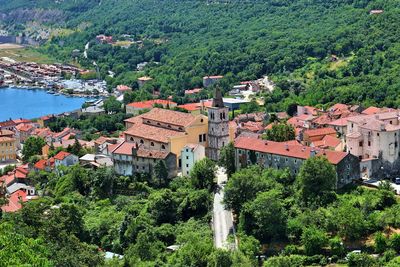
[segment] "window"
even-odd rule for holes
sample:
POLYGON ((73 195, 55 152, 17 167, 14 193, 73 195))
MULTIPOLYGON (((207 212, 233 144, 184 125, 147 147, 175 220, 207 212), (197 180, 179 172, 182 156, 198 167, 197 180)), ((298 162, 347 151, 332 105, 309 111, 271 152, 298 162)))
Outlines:
POLYGON ((368 146, 371 146, 371 141, 368 141, 368 146))
POLYGON ((206 134, 203 134, 203 140, 205 143, 206 139, 206 134))
POLYGON ((186 167, 189 168, 189 164, 186 164, 186 167))
POLYGON ((177 128, 180 130, 183 130, 183 128, 181 127, 177 128))
POLYGON ((144 142, 141 138, 140 143, 143 144, 144 144, 144 142))
POLYGON ((203 142, 201 133, 199 136, 199 141, 200 143, 203 142))
POLYGON ((132 137, 130 137, 130 141, 134 141, 134 138, 132 137))
POLYGON ((359 143, 360 148, 361 147, 363 146, 363 142, 361 140, 359 143))
POLYGON ((200 120, 202 124, 204 121, 203 119, 200 120))
POLYGON ((171 125, 166 126, 169 128, 171 128, 171 125))
POLYGON ((377 132, 377 136, 380 136, 379 132, 378 134, 377 132))
POLYGON ((156 124, 159 126, 161 126, 161 124, 159 123, 156 124))
POLYGON ((222 142, 222 146, 225 146, 225 142, 222 142))
POLYGON ((398 146, 398 142, 397 141, 393 144, 395 144, 395 148, 399 147, 398 146))
POLYGON ((392 124, 392 121, 388 122, 391 124, 392 124))
POLYGON ((148 123, 150 124, 151 123, 148 119, 147 122, 148 123))
POLYGON ((162 144, 161 149, 165 149, 166 148, 164 144, 163 146, 162 144))
POLYGON ((154 146, 154 142, 151 142, 151 146, 154 146))
POLYGON ((186 157, 187 161, 189 158, 187 155, 186 157))
POLYGON ((224 119, 223 118, 223 113, 220 113, 220 120, 224 119))

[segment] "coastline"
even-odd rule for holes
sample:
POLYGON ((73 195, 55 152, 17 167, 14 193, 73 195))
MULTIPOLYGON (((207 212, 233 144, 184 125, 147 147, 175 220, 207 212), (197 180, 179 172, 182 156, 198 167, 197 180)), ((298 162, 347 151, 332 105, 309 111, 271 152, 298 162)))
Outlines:
MULTIPOLYGON (((33 120, 37 119, 43 116, 50 115, 61 116, 67 113, 75 113, 81 111, 83 103, 84 104, 97 98, 86 95, 73 95, 63 94, 61 95, 66 98, 70 100, 62 99, 57 100, 56 98, 62 94, 55 95, 56 94, 48 94, 52 96, 50 101, 44 100, 44 103, 37 104, 36 107, 32 106, 28 109, 24 108, 19 109, 15 108, 11 108, 12 105, 6 106, 7 98, 4 103, 5 107, 3 107, 5 110, 3 114, 10 114, 3 117, 0 117, 0 121, 6 121, 11 119, 15 119, 22 118, 33 120), (23 115, 23 114, 18 115, 13 113, 19 113, 16 111, 26 111, 29 110, 32 114, 23 115), (50 107, 57 107, 54 111, 42 112, 42 110, 53 109, 50 107), (59 103, 66 103, 64 111, 61 107, 63 104, 56 104, 59 103), (76 104, 80 101, 79 105, 76 104), (81 101, 78 99, 82 99, 81 101)), ((2 89, 21 90, 30 91, 41 90, 41 97, 38 97, 39 100, 44 98, 42 94, 46 93, 47 88, 40 87, 20 86, 9 85, 5 86, 0 86, 0 93, 2 89)), ((22 96, 17 96, 18 101, 22 96)), ((26 105, 30 105, 27 102, 26 105)), ((45 99, 49 99, 48 97, 45 99)))

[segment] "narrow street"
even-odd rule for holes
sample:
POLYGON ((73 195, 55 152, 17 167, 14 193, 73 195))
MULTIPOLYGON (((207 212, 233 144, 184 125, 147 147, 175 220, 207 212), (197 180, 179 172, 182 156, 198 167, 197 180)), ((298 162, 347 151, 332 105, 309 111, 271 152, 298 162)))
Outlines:
POLYGON ((235 235, 235 231, 232 218, 232 212, 225 209, 223 203, 222 204, 224 193, 224 184, 227 180, 227 176, 223 168, 218 168, 216 175, 217 175, 217 182, 220 189, 216 192, 214 197, 213 214, 213 221, 214 243, 216 248, 236 249, 236 242, 232 243, 228 241, 228 235, 231 234, 235 235))

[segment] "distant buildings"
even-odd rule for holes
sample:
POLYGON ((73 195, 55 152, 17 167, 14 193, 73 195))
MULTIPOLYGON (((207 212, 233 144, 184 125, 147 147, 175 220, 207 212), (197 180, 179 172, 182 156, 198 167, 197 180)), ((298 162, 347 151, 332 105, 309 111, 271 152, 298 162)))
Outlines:
POLYGON ((113 42, 113 36, 107 36, 103 34, 101 35, 96 36, 96 41, 97 43, 108 44, 112 44, 113 42))
POLYGON ((211 86, 215 84, 225 76, 206 76, 204 77, 203 78, 203 87, 206 88, 211 86))
POLYGON ((138 80, 137 80, 139 88, 143 87, 144 85, 145 84, 153 80, 151 77, 146 76, 138 78, 138 80))
POLYGON ((151 100, 138 102, 134 102, 126 105, 126 113, 129 114, 137 115, 142 111, 147 109, 151 109, 156 106, 158 105, 163 107, 164 108, 173 108, 177 106, 177 103, 174 102, 169 100, 155 99, 157 100, 151 100))

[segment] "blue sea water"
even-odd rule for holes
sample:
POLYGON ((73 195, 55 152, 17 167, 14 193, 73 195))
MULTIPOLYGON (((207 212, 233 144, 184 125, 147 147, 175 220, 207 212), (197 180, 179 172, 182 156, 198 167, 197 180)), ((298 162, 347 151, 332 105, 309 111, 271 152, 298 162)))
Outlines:
POLYGON ((75 110, 81 108, 82 104, 85 102, 86 98, 72 97, 67 97, 63 95, 58 96, 51 94, 47 94, 45 89, 23 89, 11 87, 6 88, 0 88, 0 121, 11 119, 16 119, 20 118, 31 119, 50 114, 58 114, 69 111, 75 110))

